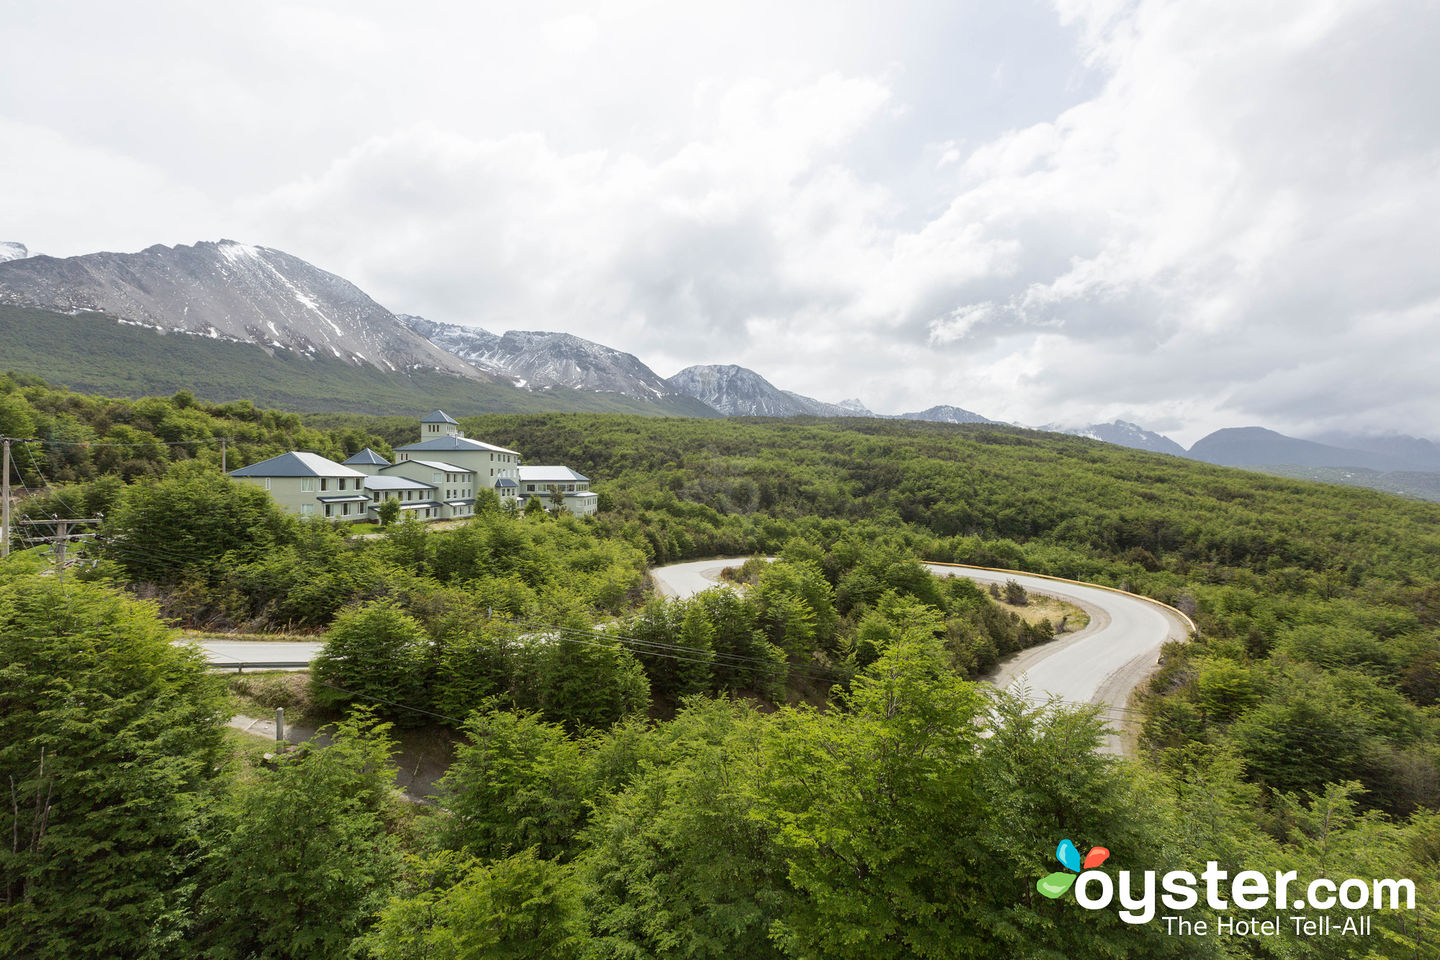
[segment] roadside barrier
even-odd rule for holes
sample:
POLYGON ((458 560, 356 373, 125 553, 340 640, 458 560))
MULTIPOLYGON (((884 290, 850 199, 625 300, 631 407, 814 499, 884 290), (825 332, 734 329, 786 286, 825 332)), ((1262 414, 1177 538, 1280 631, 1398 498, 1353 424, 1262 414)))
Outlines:
POLYGON ((1190 634, 1199 634, 1198 628, 1190 617, 1176 608, 1153 598, 1105 585, 1038 573, 968 564, 949 563, 937 561, 921 560, 924 565, 976 570, 1002 574, 1032 577, 1108 591, 1143 601, 1155 605, 1171 612, 1188 625, 1190 634))

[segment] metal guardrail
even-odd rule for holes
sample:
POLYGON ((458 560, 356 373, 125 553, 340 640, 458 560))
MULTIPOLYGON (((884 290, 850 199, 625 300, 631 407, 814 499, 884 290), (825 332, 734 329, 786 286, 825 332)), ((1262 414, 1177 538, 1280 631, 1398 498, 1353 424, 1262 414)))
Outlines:
POLYGON ((996 573, 1034 577, 1044 579, 1107 591, 1136 599, 1165 609, 1183 620, 1188 626, 1191 633, 1198 634, 1199 630, 1192 618, 1173 606, 1157 599, 1106 585, 1046 574, 977 565, 921 560, 922 565, 928 565, 975 570, 996 573))
POLYGON ((242 674, 245 670, 308 669, 311 665, 311 661, 244 661, 222 660, 206 660, 207 667, 212 670, 233 670, 242 674))

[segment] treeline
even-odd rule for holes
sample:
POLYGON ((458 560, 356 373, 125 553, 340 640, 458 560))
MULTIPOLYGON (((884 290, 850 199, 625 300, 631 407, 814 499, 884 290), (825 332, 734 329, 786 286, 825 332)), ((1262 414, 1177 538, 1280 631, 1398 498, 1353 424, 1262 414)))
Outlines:
MULTIPOLYGON (((536 614, 490 604, 499 599, 476 579, 463 588, 411 594, 352 605, 336 617, 312 674, 315 702, 337 709, 353 704, 372 707, 401 725, 458 724, 481 706, 533 711, 575 733, 605 727, 629 716, 670 716, 686 698, 698 695, 739 696, 768 706, 802 700, 820 703, 884 654, 904 630, 925 629, 951 671, 967 678, 982 675, 1008 654, 1054 637, 1049 623, 1029 624, 998 606, 969 580, 933 578, 918 562, 882 548, 867 554, 827 551, 797 539, 773 562, 750 561, 740 574, 754 581, 744 593, 717 587, 688 599, 652 599, 634 614, 593 626, 593 612, 577 606, 536 614)), ((493 527, 524 521, 482 518, 457 531, 426 534, 437 554, 454 553, 453 541, 486 536, 493 527)))
MULTIPOLYGON (((1436 955, 1433 908, 1440 865, 1440 507, 1349 489, 1283 480, 1012 428, 863 421, 686 421, 588 415, 470 419, 466 433, 525 451, 530 462, 565 462, 596 481, 603 509, 594 519, 485 516, 449 534, 402 525, 372 541, 346 541, 334 528, 277 518, 218 476, 208 455, 119 479, 108 473, 49 495, 104 507, 107 518, 88 580, 112 579, 192 624, 330 627, 337 654, 315 676, 337 710, 398 689, 470 737, 443 804, 473 820, 468 841, 444 815, 421 828, 381 806, 367 814, 376 842, 421 858, 371 878, 333 942, 392 956, 524 953, 517 943, 556 931, 552 956, 852 955, 1067 956, 1222 952, 1231 956, 1436 955), (984 709, 977 725, 1012 724, 951 755, 918 754, 872 783, 870 765, 908 729, 960 738, 924 707, 972 696, 960 681, 1045 633, 1019 624, 971 588, 925 576, 920 558, 1010 567, 1128 587, 1192 611, 1201 635, 1172 649, 1139 700, 1140 763, 1098 760, 1083 720, 1028 708, 984 709), (1033 898, 1060 830, 1095 829, 1074 841, 1142 852, 1143 869, 1197 869, 1207 858, 1268 872, 1414 878, 1422 910, 1377 920, 1377 939, 1176 941, 1130 948, 1087 925, 1104 919, 1033 898), (707 555, 779 555, 780 563, 742 570, 743 596, 646 602, 645 565, 707 555), (949 777, 950 764, 966 772, 972 817, 1008 844, 999 852, 937 807, 906 805, 949 777), (963 866, 964 876, 918 859, 948 892, 944 909, 906 863, 933 845, 963 866), (890 679, 894 717, 869 715, 858 697, 890 679), (894 658, 919 644, 923 668, 901 669, 894 658), (186 506, 218 505, 208 530, 186 506), (972 936, 946 926, 952 909, 969 918, 972 936), (823 713, 808 709, 834 687, 840 697, 823 713), (938 930, 957 948, 915 940, 938 930)), ((376 447, 413 437, 399 420, 331 417, 300 422, 342 447, 346 436, 376 447)), ((6 393, 42 415, 66 396, 29 386, 6 393)), ((280 791, 302 758, 241 777, 280 791)), ((15 753, 18 790, 42 789, 37 757, 15 753)), ((236 956, 284 952, 250 941, 236 956)))
MULTIPOLYGON (((1416 853, 1439 848, 1434 814, 1397 825, 1358 810, 1350 786, 1277 797, 1286 832, 1248 829, 1246 783, 1213 766, 1207 779, 1173 777, 1097 754, 1102 724, 1091 712, 1042 707, 958 678, 925 605, 915 604, 896 621, 893 639, 821 710, 804 703, 764 713, 739 698, 689 696, 666 723, 631 716, 582 734, 533 712, 481 701, 463 725, 463 740, 434 807, 403 803, 394 790, 390 730, 362 711, 332 727, 328 738, 267 759, 222 736, 223 687, 191 651, 175 646, 150 607, 101 584, 58 580, 24 556, 0 568, 0 767, 15 801, 0 808, 0 828, 16 842, 0 846, 0 953, 36 958, 463 957, 857 957, 1350 956, 1346 938, 1167 936, 1162 924, 1125 925, 1113 910, 1091 911, 1038 894, 1035 881, 1054 870, 1057 837, 1116 850, 1133 869, 1197 869, 1206 856, 1260 870, 1296 870, 1299 884, 1333 875, 1414 877, 1419 910, 1375 913, 1368 955, 1434 957, 1436 866, 1416 853)), ((1186 917, 1214 920, 1204 903, 1186 917)))
POLYGON ((368 445, 392 460, 392 449, 380 435, 360 429, 320 430, 307 426, 298 414, 258 408, 247 400, 215 405, 198 401, 188 390, 166 398, 116 399, 51 388, 38 378, 0 371, 0 435, 38 441, 15 447, 14 467, 27 487, 38 490, 53 484, 112 478, 127 482, 164 473, 171 463, 194 460, 219 469, 222 438, 229 470, 291 450, 308 450, 340 461, 368 445))

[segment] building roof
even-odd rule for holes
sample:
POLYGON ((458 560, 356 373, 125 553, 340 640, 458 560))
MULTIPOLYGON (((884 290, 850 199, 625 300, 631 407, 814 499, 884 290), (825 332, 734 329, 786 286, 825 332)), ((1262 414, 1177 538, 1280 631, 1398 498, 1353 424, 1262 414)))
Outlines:
POLYGON ((496 480, 494 486, 498 488, 503 487, 507 488, 512 487, 518 487, 518 482, 510 478, 503 477, 496 480))
POLYGON ((495 452, 519 455, 516 451, 468 438, 447 436, 434 438, 396 448, 397 451, 412 452, 442 452, 446 451, 475 452, 495 452))
POLYGON ((366 481, 366 488, 373 491, 396 490, 431 490, 436 489, 430 484, 402 476, 381 475, 383 476, 368 477, 366 481))
POLYGON ((370 448, 366 447, 342 462, 346 465, 387 466, 390 462, 370 448))
POLYGON ((432 499, 428 501, 399 501, 402 510, 411 510, 425 508, 439 509, 440 504, 432 499))
POLYGON ((435 470, 446 472, 471 474, 475 472, 471 469, 440 461, 415 459, 407 460, 388 465, 393 468, 409 464, 415 464, 435 470))
POLYGON ((573 498, 598 497, 598 494, 594 491, 586 490, 584 491, 576 491, 568 492, 564 495, 568 498, 573 498))
POLYGON ((564 466, 556 465, 523 466, 518 467, 520 481, 525 482, 563 483, 580 482, 589 482, 588 478, 564 466))
POLYGON ((316 477, 365 478, 365 474, 316 454, 305 452, 290 452, 231 471, 231 477, 316 477))
POLYGON ((368 503, 370 498, 362 494, 351 494, 349 495, 323 496, 317 497, 320 502, 325 503, 366 502, 368 503))
POLYGON ((441 410, 437 409, 421 419, 420 423, 445 423, 455 425, 459 423, 441 410))

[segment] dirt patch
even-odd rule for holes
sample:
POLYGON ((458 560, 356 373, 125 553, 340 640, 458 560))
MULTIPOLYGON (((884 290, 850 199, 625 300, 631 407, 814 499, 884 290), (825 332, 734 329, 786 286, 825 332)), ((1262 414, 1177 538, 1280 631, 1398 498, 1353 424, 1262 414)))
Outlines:
MULTIPOLYGON (((391 759, 396 784, 409 800, 430 801, 436 794, 436 783, 453 763, 457 738, 447 731, 432 729, 391 731, 397 742, 397 748, 391 759)), ((237 753, 248 756, 262 750, 269 752, 276 750, 274 713, 258 717, 237 713, 226 724, 249 742, 238 745, 237 753)), ((285 742, 290 745, 311 741, 322 748, 330 742, 324 726, 317 728, 307 723, 291 723, 287 712, 285 742)))
POLYGON ((1017 605, 1006 603, 1002 600, 996 601, 1004 610, 1014 613, 1027 623, 1034 624, 1046 619, 1058 628, 1063 618, 1065 622, 1065 632, 1076 632, 1088 626, 1090 617, 1083 609, 1078 606, 1051 596, 1030 592, 1026 605, 1017 605))

